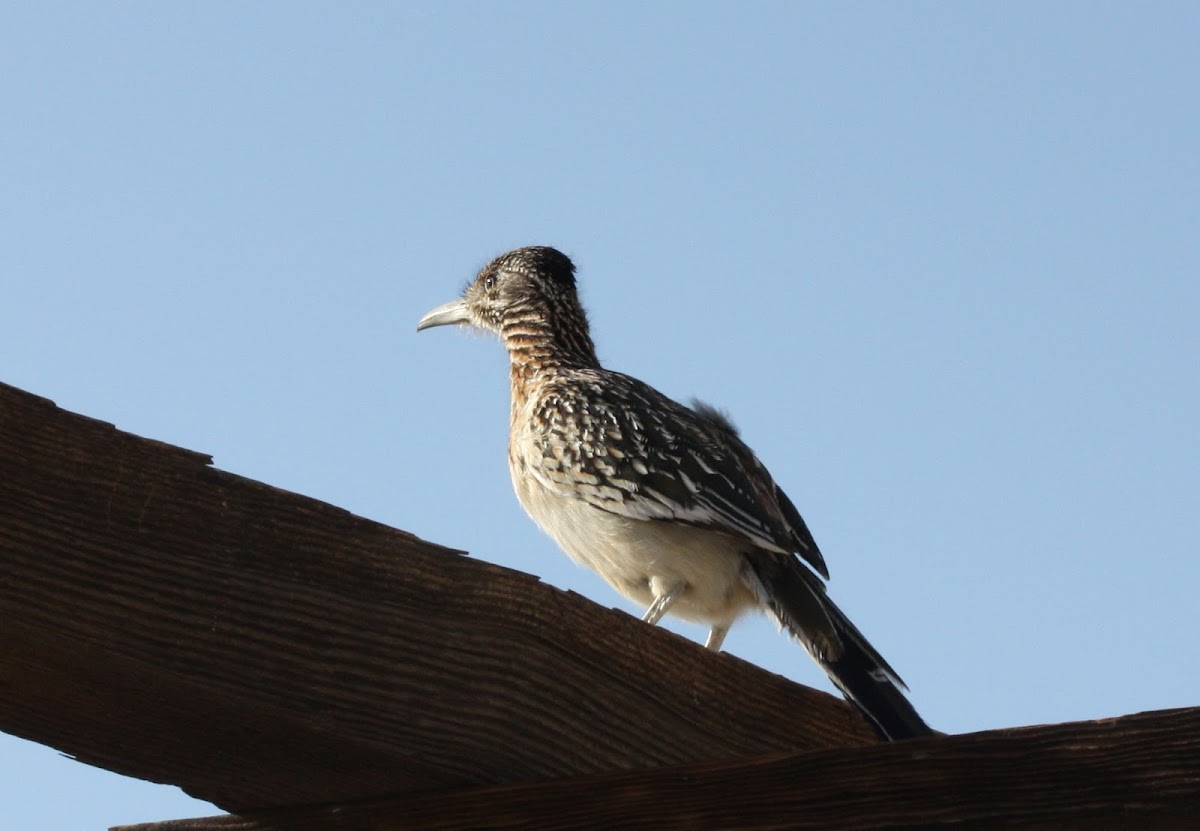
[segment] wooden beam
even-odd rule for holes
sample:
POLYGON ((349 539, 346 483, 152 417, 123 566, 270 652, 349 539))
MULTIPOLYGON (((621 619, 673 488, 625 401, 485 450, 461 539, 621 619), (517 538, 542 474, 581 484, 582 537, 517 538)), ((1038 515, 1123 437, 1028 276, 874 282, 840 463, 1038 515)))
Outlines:
POLYGON ((1200 708, 1140 714, 1102 721, 1023 728, 865 747, 812 751, 806 753, 424 795, 353 805, 334 805, 253 816, 229 816, 124 827, 124 831, 462 831, 478 828, 535 828, 550 831, 585 828, 707 831, 735 828, 745 831, 834 828, 849 831, 925 828, 1105 831, 1195 829, 1200 808, 1200 708))
POLYGON ((844 703, 562 591, 543 585, 534 577, 476 560, 328 505, 214 469, 208 456, 123 433, 108 424, 66 412, 46 400, 0 384, 0 728, 117 772, 171 784, 232 811, 532 780, 874 742, 869 731, 844 703))

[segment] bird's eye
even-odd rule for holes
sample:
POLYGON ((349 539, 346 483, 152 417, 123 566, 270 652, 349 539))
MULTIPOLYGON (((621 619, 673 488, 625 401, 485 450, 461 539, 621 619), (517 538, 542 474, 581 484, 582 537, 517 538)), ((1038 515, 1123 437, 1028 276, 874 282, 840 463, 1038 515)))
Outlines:
POLYGON ((485 290, 489 291, 493 290, 495 286, 496 280, 495 276, 491 275, 485 277, 484 284, 485 290))

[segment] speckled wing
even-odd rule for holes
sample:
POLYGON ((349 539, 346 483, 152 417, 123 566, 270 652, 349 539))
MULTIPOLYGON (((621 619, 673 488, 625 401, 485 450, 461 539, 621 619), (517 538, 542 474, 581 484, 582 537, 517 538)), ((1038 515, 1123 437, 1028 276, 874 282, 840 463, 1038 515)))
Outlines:
POLYGON ((798 554, 823 576, 828 575, 822 556, 797 510, 726 419, 703 407, 698 412, 678 404, 637 379, 603 370, 577 370, 570 379, 546 385, 535 403, 531 425, 542 461, 532 472, 548 489, 581 499, 598 508, 636 520, 671 520, 742 536, 760 548, 783 554, 798 554))

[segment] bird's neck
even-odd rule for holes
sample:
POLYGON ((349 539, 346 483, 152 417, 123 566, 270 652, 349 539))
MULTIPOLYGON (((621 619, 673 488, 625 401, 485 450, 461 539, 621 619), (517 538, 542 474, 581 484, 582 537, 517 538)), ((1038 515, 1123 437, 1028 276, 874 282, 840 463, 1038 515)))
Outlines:
POLYGON ((599 363, 582 308, 567 308, 553 309, 531 309, 524 313, 510 314, 501 327, 501 335, 510 358, 510 375, 515 391, 519 388, 523 389, 541 374, 565 369, 586 368, 599 368, 599 363))

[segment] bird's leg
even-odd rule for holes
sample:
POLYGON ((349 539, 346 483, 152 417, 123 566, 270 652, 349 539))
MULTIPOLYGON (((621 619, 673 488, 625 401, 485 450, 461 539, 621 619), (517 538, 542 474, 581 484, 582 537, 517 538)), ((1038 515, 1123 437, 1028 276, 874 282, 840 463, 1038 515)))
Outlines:
POLYGON ((644 614, 642 620, 651 625, 656 625, 667 612, 686 588, 686 584, 681 581, 674 584, 664 593, 655 597, 653 602, 644 614))
POLYGON ((721 647, 730 627, 728 624, 719 624, 712 627, 705 644, 705 647, 710 650, 716 652, 720 651, 721 647))

